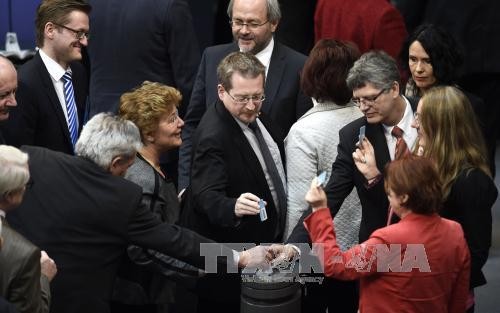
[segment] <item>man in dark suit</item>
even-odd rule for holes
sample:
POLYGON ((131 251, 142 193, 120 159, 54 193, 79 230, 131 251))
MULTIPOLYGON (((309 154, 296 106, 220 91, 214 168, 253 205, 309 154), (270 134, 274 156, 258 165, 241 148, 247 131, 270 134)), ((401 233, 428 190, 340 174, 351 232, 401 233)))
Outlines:
MULTIPOLYGON (((11 61, 4 57, 0 55, 0 125, 6 122, 9 117, 9 110, 17 105, 15 97, 15 93, 17 89, 17 73, 15 68, 11 61)), ((2 134, 2 130, 0 127, 0 144, 6 143, 2 134)))
POLYGON ((78 62, 82 58, 81 49, 86 46, 88 41, 89 21, 88 17, 91 7, 82 0, 53 0, 41 2, 37 9, 36 16, 36 39, 39 50, 32 60, 25 63, 19 70, 19 83, 17 94, 18 107, 12 111, 4 133, 7 143, 18 147, 24 144, 36 145, 67 153, 73 154, 74 146, 83 122, 88 85, 85 71, 82 65, 78 62), (66 81, 66 73, 71 76, 71 80, 66 81))
POLYGON ((110 0, 90 0, 93 9, 90 15, 90 20, 92 27, 92 39, 89 43, 88 48, 91 69, 89 97, 90 101, 90 116, 103 112, 117 112, 119 100, 122 93, 138 86, 145 80, 162 83, 179 89, 183 97, 183 102, 179 109, 181 117, 183 117, 191 94, 192 88, 200 58, 200 54, 188 3, 184 0, 174 0, 158 1, 152 0, 132 1, 110 0))
MULTIPOLYGON (((330 208, 334 217, 344 200, 355 186, 360 198, 362 209, 362 217, 359 236, 359 242, 365 241, 374 230, 386 226, 388 221, 389 203, 384 190, 383 178, 381 174, 386 164, 394 158, 397 139, 392 133, 396 125, 403 131, 403 139, 410 151, 414 145, 417 135, 416 130, 411 127, 414 112, 416 108, 416 102, 408 99, 401 95, 400 84, 400 75, 395 60, 383 52, 367 52, 359 59, 350 70, 347 80, 348 87, 353 89, 353 101, 358 105, 365 116, 350 123, 340 130, 339 135, 338 155, 332 166, 331 178, 325 188, 330 208), (363 174, 358 168, 353 159, 353 153, 363 153, 358 150, 359 132, 362 126, 366 127, 365 134, 374 149, 377 171, 363 174)), ((302 222, 299 222, 287 241, 291 243, 296 242, 309 242, 309 238, 302 222)), ((305 213, 303 217, 308 215, 310 211, 305 213)), ((292 253, 292 249, 286 249, 292 253)))
MULTIPOLYGON (((151 0, 133 1, 111 0, 89 0, 93 8, 90 18, 92 29, 92 39, 89 43, 88 50, 90 61, 90 87, 89 92, 90 108, 89 117, 101 112, 117 112, 120 95, 140 85, 145 80, 162 83, 179 89, 182 95, 182 102, 179 108, 179 115, 183 118, 187 108, 200 59, 200 52, 188 3, 184 0, 169 0, 163 1, 151 0)), ((161 160, 161 165, 167 175, 177 183, 178 158, 179 150, 175 149, 166 153, 161 160)))
MULTIPOLYGON (((248 242, 281 242, 284 227, 286 211, 285 177, 281 157, 283 142, 276 143, 271 134, 258 117, 260 113, 264 95, 265 68, 252 53, 234 52, 223 59, 217 70, 219 83, 217 86, 219 101, 208 108, 195 133, 193 144, 193 162, 191 184, 188 190, 187 200, 188 204, 184 211, 182 219, 186 226, 216 241, 233 243, 248 242), (260 217, 259 199, 264 199, 267 220, 260 217), (262 146, 258 139, 258 130, 262 134, 266 147, 262 146), (266 159, 265 148, 273 160, 266 159), (273 180, 273 166, 278 176, 273 180), (279 198, 281 190, 284 198, 279 198), (252 126, 259 129, 252 130, 252 126)), ((229 312, 237 312, 239 307, 239 275, 209 276, 199 281, 199 305, 198 312, 212 310, 222 306, 227 307, 229 312)))
POLYGON ((265 100, 262 104, 262 112, 266 114, 277 129, 278 140, 282 141, 286 136, 292 124, 312 106, 311 99, 302 94, 299 89, 300 71, 307 57, 273 40, 273 36, 281 16, 278 0, 234 0, 229 2, 228 11, 235 43, 209 47, 204 51, 185 118, 185 126, 182 133, 183 143, 180 150, 179 173, 179 189, 185 188, 189 183, 189 177, 191 162, 192 137, 194 132, 207 108, 213 105, 217 98, 217 87, 216 67, 224 57, 230 53, 238 50, 254 54, 266 66, 265 100))
POLYGON ((20 313, 36 313, 49 312, 50 298, 50 290, 49 283, 57 272, 55 264, 46 254, 28 240, 11 228, 5 220, 5 215, 20 204, 30 178, 28 168, 28 156, 16 148, 0 144, 0 247, 0 295, 16 306, 20 313))
MULTIPOLYGON (((160 221, 147 207, 140 205, 142 189, 121 177, 134 160, 141 143, 138 128, 131 122, 103 113, 95 116, 85 125, 76 147, 76 157, 38 147, 22 147, 29 154, 29 167, 34 186, 26 192, 23 204, 8 218, 12 225, 36 244, 48 252, 59 263, 59 273, 52 283, 52 301, 51 312, 109 312, 109 299, 118 266, 128 245, 132 244, 156 250, 192 264, 201 268, 205 268, 205 260, 199 244, 211 241, 192 232, 160 221)), ((243 265, 252 264, 254 257, 261 260, 264 249, 258 246, 255 254, 244 252, 234 254, 233 262, 243 265)))

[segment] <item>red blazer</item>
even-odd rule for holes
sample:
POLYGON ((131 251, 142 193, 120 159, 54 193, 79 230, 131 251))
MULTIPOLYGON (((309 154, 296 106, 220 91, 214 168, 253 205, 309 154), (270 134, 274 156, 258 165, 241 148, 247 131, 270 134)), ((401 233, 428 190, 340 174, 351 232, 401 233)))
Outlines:
POLYGON ((386 0, 318 0, 316 8, 314 21, 315 25, 315 41, 325 38, 329 38, 341 40, 351 41, 357 44, 360 51, 364 53, 370 50, 383 50, 396 59, 397 59, 403 43, 407 35, 404 19, 397 9, 386 0))
POLYGON ((367 241, 344 252, 340 250, 336 242, 335 234, 329 209, 325 208, 312 213, 304 222, 313 242, 324 244, 324 257, 320 259, 324 266, 325 276, 332 276, 339 279, 352 280, 360 278, 360 312, 421 312, 426 313, 465 312, 469 286, 470 256, 461 226, 456 222, 442 218, 436 214, 431 216, 410 213, 398 223, 376 230, 367 241))

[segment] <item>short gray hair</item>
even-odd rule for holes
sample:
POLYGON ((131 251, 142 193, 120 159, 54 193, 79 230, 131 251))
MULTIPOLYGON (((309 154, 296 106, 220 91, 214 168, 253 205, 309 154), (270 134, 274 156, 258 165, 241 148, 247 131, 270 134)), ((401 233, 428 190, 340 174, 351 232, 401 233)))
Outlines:
MULTIPOLYGON (((281 13, 279 4, 278 0, 266 0, 267 8, 267 18, 269 22, 278 22, 281 18, 281 13)), ((232 18, 232 14, 234 3, 235 0, 230 0, 229 5, 228 3, 227 13, 230 19, 232 18)))
POLYGON ((6 145, 0 145, 0 197, 10 192, 21 188, 29 181, 28 154, 14 147, 6 145))
POLYGON ((120 156, 128 159, 134 157, 136 153, 142 146, 139 130, 135 124, 128 120, 123 119, 110 113, 100 113, 91 118, 84 127, 78 140, 75 149, 76 155, 83 157, 92 161, 104 169, 108 170, 114 158, 120 156))
POLYGON ((399 70, 396 61, 386 53, 382 51, 371 51, 362 55, 354 64, 350 70, 346 80, 348 87, 353 90, 361 88, 365 86, 369 83, 378 89, 388 89, 392 87, 394 82, 396 82, 400 85, 400 81, 401 79, 399 70))

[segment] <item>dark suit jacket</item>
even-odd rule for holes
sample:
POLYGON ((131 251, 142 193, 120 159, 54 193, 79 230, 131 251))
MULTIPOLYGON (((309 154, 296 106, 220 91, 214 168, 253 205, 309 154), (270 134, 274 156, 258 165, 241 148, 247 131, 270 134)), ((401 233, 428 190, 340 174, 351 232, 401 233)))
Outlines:
POLYGON ((471 268, 470 287, 472 288, 486 284, 486 280, 484 275, 482 269, 488 258, 492 237, 492 207, 499 194, 493 180, 480 170, 476 169, 463 170, 457 177, 452 186, 449 194, 440 213, 444 217, 454 220, 460 223, 463 229, 471 255, 471 268))
POLYGON ((12 304, 8 302, 2 297, 0 297, 0 312, 3 313, 19 313, 19 312, 12 304))
MULTIPOLYGON (((303 94, 299 89, 300 72, 305 61, 305 56, 281 44, 276 39, 266 79, 265 94, 266 98, 261 109, 273 123, 277 130, 277 141, 282 142, 295 121, 305 113, 312 105, 311 99, 303 94)), ((189 183, 192 137, 205 111, 218 99, 217 90, 217 67, 222 59, 230 53, 239 50, 236 43, 208 47, 204 52, 199 68, 189 106, 185 118, 185 125, 182 132, 183 144, 180 151, 179 174, 179 188, 186 187, 189 183)))
POLYGON ((0 251, 0 295, 16 306, 20 313, 36 313, 49 312, 50 298, 50 288, 48 279, 45 275, 41 275, 40 258, 40 250, 29 241, 10 227, 5 221, 2 228, 3 245, 0 251))
MULTIPOLYGON (((66 119, 50 76, 38 52, 33 58, 20 67, 18 74, 18 89, 16 93, 17 107, 11 109, 9 118, 6 124, 4 136, 7 143, 17 147, 24 145, 35 145, 66 153, 73 154, 73 149, 66 119)), ((80 130, 82 126, 88 89, 86 73, 82 65, 78 62, 73 62, 70 66, 72 70, 73 83, 80 130)))
POLYGON ((103 112, 116 112, 118 107, 120 95, 139 85, 145 80, 159 82, 179 89, 183 97, 182 105, 179 109, 182 117, 188 104, 200 58, 200 52, 188 3, 184 0, 152 0, 132 1, 110 0, 89 0, 93 8, 90 17, 92 36, 88 48, 91 69, 90 84, 90 116, 103 112))
POLYGON ((140 187, 120 177, 113 176, 89 160, 36 147, 22 147, 29 155, 29 164, 31 176, 35 183, 26 193, 22 205, 8 215, 12 225, 45 251, 54 259, 58 266, 58 274, 52 282, 52 303, 51 312, 108 312, 112 286, 119 263, 128 245, 133 244, 156 250, 203 268, 205 259, 200 255, 200 243, 210 241, 190 231, 168 224, 163 223, 146 207, 140 205, 142 191, 140 187))
MULTIPOLYGON (((280 210, 279 215, 274 204, 264 173, 257 157, 240 127, 231 114, 227 111, 222 102, 218 101, 208 108, 195 133, 193 144, 193 162, 191 184, 188 190, 187 200, 188 204, 183 211, 183 223, 188 227, 216 241, 223 242, 250 243, 273 242, 282 239, 275 236, 278 228, 281 235, 284 228, 285 210, 280 210), (247 192, 253 193, 267 202, 266 207, 268 218, 265 222, 260 222, 259 215, 253 216, 245 216, 240 219, 236 218, 234 211, 236 200, 241 194, 247 192)), ((280 142, 278 146, 284 146, 280 142)))
MULTIPOLYGON (((221 102, 217 102, 208 108, 195 133, 193 143, 193 162, 191 183, 187 191, 187 202, 182 212, 181 221, 182 225, 216 241, 230 243, 261 243, 280 242, 284 227, 286 213, 285 209, 277 211, 263 171, 258 159, 239 125, 221 102), (260 221, 259 215, 236 218, 234 211, 236 200, 241 194, 247 192, 253 193, 267 202, 266 210, 268 218, 265 222, 260 221)), ((222 273, 218 275, 208 275, 200 279, 197 285, 197 291, 200 298, 216 301, 225 306, 231 311, 238 306, 240 294, 240 276, 222 273)), ((284 145, 280 142, 282 156, 284 145)))
MULTIPOLYGON (((382 123, 372 124, 367 123, 366 118, 362 117, 344 126, 339 132, 338 154, 333 164, 330 179, 325 188, 327 196, 328 204, 333 217, 339 210, 344 200, 355 186, 361 203, 362 211, 362 217, 360 225, 359 242, 367 240, 372 233, 377 229, 386 226, 388 215, 389 202, 385 193, 383 181, 370 188, 367 188, 365 178, 358 170, 353 160, 352 155, 356 148, 356 144, 358 140, 359 128, 364 125, 366 126, 365 135, 374 148, 377 167, 381 173, 383 173, 385 165, 391 161, 382 123)), ((295 242, 310 242, 309 236, 303 225, 303 219, 312 212, 310 208, 304 214, 287 241, 292 243, 295 242)), ((418 101, 415 99, 409 99, 414 112, 418 101)))

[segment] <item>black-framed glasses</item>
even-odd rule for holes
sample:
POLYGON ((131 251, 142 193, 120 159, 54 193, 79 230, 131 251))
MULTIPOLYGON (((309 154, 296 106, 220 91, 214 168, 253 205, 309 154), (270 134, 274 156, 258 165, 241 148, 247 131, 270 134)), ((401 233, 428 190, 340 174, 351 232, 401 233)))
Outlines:
POLYGON ((227 90, 226 92, 231 98, 235 103, 242 105, 247 105, 252 99, 252 103, 256 104, 260 104, 261 103, 265 100, 265 96, 264 94, 260 95, 246 96, 239 96, 233 97, 227 90))
POLYGON ((58 23, 52 22, 55 25, 59 27, 61 27, 74 33, 77 40, 80 40, 84 38, 84 37, 88 40, 90 39, 90 35, 89 32, 87 32, 80 30, 76 30, 58 23))
POLYGON ((369 105, 373 105, 379 97, 381 95, 389 89, 382 89, 379 93, 373 96, 356 98, 352 98, 351 100, 356 106, 360 107, 362 105, 360 104, 369 105))
POLYGON ((230 20, 229 23, 233 28, 237 29, 241 29, 245 26, 252 30, 255 30, 269 22, 269 20, 266 21, 262 23, 252 22, 245 22, 241 20, 237 19, 233 19, 235 20, 230 20))

